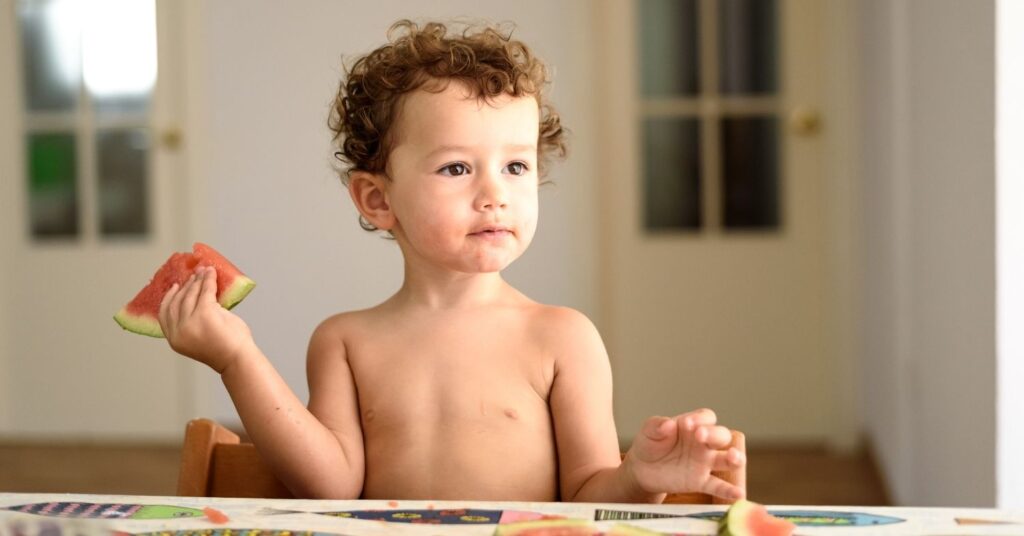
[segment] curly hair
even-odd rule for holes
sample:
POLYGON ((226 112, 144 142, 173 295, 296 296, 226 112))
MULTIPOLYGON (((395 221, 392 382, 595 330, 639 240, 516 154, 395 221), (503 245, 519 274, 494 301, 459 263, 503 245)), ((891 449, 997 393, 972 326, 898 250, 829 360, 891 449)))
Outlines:
MULTIPOLYGON (((449 35, 447 27, 442 23, 430 22, 421 27, 409 20, 402 20, 392 25, 388 32, 388 43, 356 60, 339 86, 328 120, 336 150, 334 156, 346 166, 339 172, 344 185, 353 171, 384 172, 394 138, 393 127, 402 97, 415 90, 443 91, 447 83, 453 80, 463 83, 475 98, 489 101, 503 95, 518 97, 531 96, 537 100, 540 111, 538 143, 538 173, 544 178, 548 163, 555 158, 563 158, 567 153, 566 135, 557 112, 545 100, 544 91, 550 80, 544 63, 523 43, 494 27, 485 27, 475 32, 470 26, 459 35, 449 35)), ((376 230, 362 219, 360 225, 369 230, 376 230)))

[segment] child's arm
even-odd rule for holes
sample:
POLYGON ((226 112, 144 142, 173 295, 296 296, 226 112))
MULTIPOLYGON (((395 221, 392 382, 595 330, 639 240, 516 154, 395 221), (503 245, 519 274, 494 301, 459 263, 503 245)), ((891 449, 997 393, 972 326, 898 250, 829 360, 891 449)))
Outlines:
POLYGON ((606 351, 595 328, 581 313, 567 309, 560 309, 551 324, 561 333, 556 346, 555 374, 550 397, 550 402, 557 441, 562 499, 568 501, 607 502, 662 502, 666 493, 697 491, 729 498, 741 497, 744 491, 709 474, 711 470, 735 469, 745 463, 743 455, 734 449, 726 450, 731 438, 728 430, 715 424, 713 413, 702 410, 670 419, 650 418, 635 440, 624 461, 620 462, 612 410, 612 386, 610 366, 606 351))
POLYGON ((262 456, 281 480, 298 497, 358 498, 361 493, 364 471, 362 439, 354 388, 343 345, 329 329, 318 328, 311 339, 308 360, 310 379, 310 409, 305 408, 254 342, 249 329, 241 319, 216 303, 216 280, 214 270, 208 268, 179 289, 171 287, 160 306, 160 323, 171 346, 176 351, 208 365, 220 374, 247 431, 262 456))

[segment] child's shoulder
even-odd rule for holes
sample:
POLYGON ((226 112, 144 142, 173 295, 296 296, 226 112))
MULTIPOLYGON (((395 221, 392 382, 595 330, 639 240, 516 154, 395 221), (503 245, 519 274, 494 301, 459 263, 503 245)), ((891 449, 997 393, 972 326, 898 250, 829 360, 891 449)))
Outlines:
POLYGON ((323 333, 331 333, 340 334, 353 329, 359 329, 363 328, 375 318, 380 316, 379 306, 374 308, 364 309, 342 312, 334 314, 326 318, 319 323, 314 331, 314 334, 323 333))
POLYGON ((597 329, 591 320, 583 313, 570 307, 539 304, 530 307, 531 328, 534 332, 539 334, 550 344, 560 346, 572 346, 577 345, 582 341, 600 342, 600 336, 597 329))
POLYGON ((338 313, 330 316, 321 321, 312 332, 309 343, 309 357, 336 355, 340 352, 347 353, 346 348, 351 344, 362 340, 364 336, 371 336, 375 333, 372 328, 380 322, 374 322, 374 317, 380 315, 373 309, 364 309, 338 313))
POLYGON ((536 302, 527 306, 531 317, 538 323, 562 327, 589 328, 593 328, 593 324, 585 314, 573 308, 565 306, 543 304, 536 302))

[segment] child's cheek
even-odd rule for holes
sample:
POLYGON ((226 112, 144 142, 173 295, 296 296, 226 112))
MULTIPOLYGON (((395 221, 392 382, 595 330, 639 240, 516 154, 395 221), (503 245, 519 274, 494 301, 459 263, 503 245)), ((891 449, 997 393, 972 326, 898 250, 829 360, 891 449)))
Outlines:
POLYGON ((430 207, 421 213, 421 217, 419 219, 422 223, 423 230, 428 232, 431 236, 435 236, 440 233, 443 233, 451 226, 450 217, 446 215, 451 212, 443 207, 430 207))

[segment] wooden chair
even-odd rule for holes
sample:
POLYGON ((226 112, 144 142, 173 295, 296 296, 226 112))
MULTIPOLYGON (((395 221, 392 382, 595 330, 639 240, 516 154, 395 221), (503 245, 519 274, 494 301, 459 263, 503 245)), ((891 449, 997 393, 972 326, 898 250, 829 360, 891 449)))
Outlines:
MULTIPOLYGON (((177 496, 267 498, 293 498, 292 494, 274 475, 260 457, 253 444, 241 442, 238 435, 209 419, 194 419, 187 424, 184 441, 177 490, 177 496)), ((684 494, 669 494, 664 503, 679 504, 709 504, 720 501, 706 494, 688 493, 684 494)), ((745 487, 746 478, 744 470, 717 475, 730 482, 745 487)), ((745 452, 745 441, 742 432, 733 432, 733 446, 745 452)))
POLYGON ((263 461, 252 443, 242 443, 238 435, 210 419, 193 419, 187 424, 180 465, 177 492, 178 496, 266 498, 294 498, 289 490, 275 477, 270 469, 263 461))

